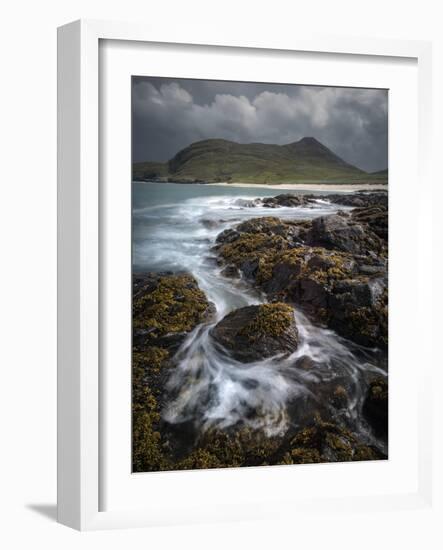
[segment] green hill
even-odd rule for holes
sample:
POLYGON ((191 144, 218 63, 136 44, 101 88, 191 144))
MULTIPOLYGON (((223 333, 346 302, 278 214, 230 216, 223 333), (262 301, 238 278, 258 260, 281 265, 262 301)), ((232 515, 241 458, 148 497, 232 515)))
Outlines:
POLYGON ((259 143, 243 144, 220 139, 212 139, 196 142, 181 150, 168 163, 146 162, 133 164, 133 180, 138 181, 148 180, 178 182, 235 182, 275 184, 280 183, 313 182, 375 182, 380 183, 382 178, 378 174, 373 176, 346 162, 313 137, 306 137, 296 142, 284 145, 263 144, 259 143))

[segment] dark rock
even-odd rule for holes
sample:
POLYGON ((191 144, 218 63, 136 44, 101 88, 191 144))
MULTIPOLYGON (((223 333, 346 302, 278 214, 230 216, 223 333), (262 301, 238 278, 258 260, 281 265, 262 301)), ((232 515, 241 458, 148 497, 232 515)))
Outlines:
POLYGON ((305 195, 300 195, 288 193, 286 194, 281 194, 277 196, 273 197, 266 197, 262 199, 262 206, 270 208, 283 207, 296 207, 305 206, 309 201, 305 195))
POLYGON ((239 269, 235 266, 231 265, 227 265, 221 272, 221 276, 222 275, 229 278, 238 278, 240 277, 240 273, 239 269))
POLYGON ((296 367, 305 370, 310 370, 314 368, 316 364, 316 362, 310 357, 306 355, 304 355, 299 358, 298 359, 296 363, 296 367))
POLYGON ((320 247, 352 253, 366 253, 369 249, 377 251, 381 249, 380 239, 377 235, 368 233, 360 224, 353 223, 350 217, 345 217, 338 214, 327 216, 322 216, 313 220, 311 228, 306 237, 306 243, 312 246, 320 247))
POLYGON ((353 220, 365 224, 379 237, 384 241, 387 242, 388 238, 388 215, 387 208, 382 206, 377 206, 375 207, 357 209, 353 210, 351 214, 353 220))
POLYGON ((303 221, 288 221, 273 217, 263 217, 241 222, 232 233, 222 232, 218 239, 230 241, 219 245, 216 251, 221 264, 234 266, 249 280, 275 300, 281 300, 297 304, 315 321, 331 328, 346 338, 364 346, 387 348, 387 242, 373 230, 369 219, 387 219, 382 205, 376 205, 357 209, 359 220, 354 219, 353 213, 340 212, 336 214, 303 221))
POLYGON ((220 225, 218 221, 217 220, 207 219, 203 219, 199 222, 206 228, 211 229, 216 227, 220 225))
POLYGON ((386 289, 382 290, 383 285, 374 293, 374 285, 356 280, 340 281, 333 287, 328 297, 328 325, 343 336, 352 340, 359 344, 370 347, 377 346, 383 348, 387 347, 387 294, 386 289))
POLYGON ((226 229, 219 234, 216 239, 216 242, 225 244, 226 243, 231 243, 238 239, 239 235, 240 236, 238 232, 232 229, 226 229))
POLYGON ((309 310, 314 310, 325 309, 328 304, 328 292, 324 284, 315 280, 314 278, 307 277, 303 277, 298 280, 297 291, 295 295, 299 303, 303 304, 303 306, 309 310))
POLYGON ((240 269, 246 279, 253 280, 255 279, 259 270, 259 259, 244 259, 240 264, 240 269))
POLYGON ((222 319, 211 331, 211 335, 217 343, 230 352, 235 359, 241 362, 252 362, 276 355, 293 353, 298 345, 298 332, 295 322, 292 308, 286 304, 280 303, 274 303, 255 306, 249 306, 235 310, 222 319))
POLYGON ((388 430, 388 383, 386 378, 382 377, 378 377, 369 384, 362 411, 369 424, 373 427, 374 433, 380 437, 387 438, 388 430))
POLYGON ((359 268, 360 273, 371 275, 377 274, 383 271, 383 266, 360 265, 359 265, 358 270, 359 268))
POLYGON ((342 409, 347 408, 348 404, 349 398, 347 391, 345 387, 341 385, 337 385, 334 389, 330 398, 330 401, 333 407, 337 409, 342 409))
POLYGON ((362 441, 354 434, 345 428, 333 422, 325 422, 318 417, 312 425, 299 431, 291 441, 289 447, 289 451, 284 457, 283 463, 291 464, 329 462, 340 462, 370 460, 382 459, 386 458, 383 454, 374 447, 369 445, 362 441))
POLYGON ((378 192, 367 192, 345 193, 332 194, 323 196, 322 198, 336 204, 353 207, 364 207, 366 208, 374 206, 380 206, 383 208, 387 208, 388 204, 388 193, 384 191, 380 191, 378 192))
POLYGON ((297 279, 301 271, 301 266, 300 264, 282 261, 274 266, 271 279, 265 283, 264 287, 265 291, 271 294, 277 294, 289 288, 297 279))

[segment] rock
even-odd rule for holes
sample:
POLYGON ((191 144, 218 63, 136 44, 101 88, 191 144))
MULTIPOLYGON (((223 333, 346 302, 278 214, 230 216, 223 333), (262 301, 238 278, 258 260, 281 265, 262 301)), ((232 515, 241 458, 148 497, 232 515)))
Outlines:
POLYGON ((324 216, 313 219, 311 228, 306 237, 306 243, 312 246, 319 247, 357 254, 362 253, 366 254, 368 250, 373 250, 377 251, 382 248, 379 237, 371 232, 367 231, 362 225, 353 222, 351 217, 337 214, 324 216))
POLYGON ((263 198, 261 202, 263 207, 273 208, 280 207, 297 207, 304 206, 309 203, 309 199, 304 195, 300 195, 288 193, 282 194, 274 197, 267 197, 263 198))
POLYGON ((289 445, 290 449, 283 459, 283 463, 292 464, 308 463, 331 462, 342 462, 351 461, 374 460, 385 458, 376 448, 366 444, 358 439, 355 435, 345 428, 333 422, 325 422, 318 417, 314 424, 299 431, 291 441, 289 445))
POLYGON ((382 206, 376 206, 374 207, 356 209, 351 212, 352 219, 360 223, 364 223, 376 234, 384 241, 387 242, 388 238, 388 212, 386 207, 382 206))
POLYGON ((255 306, 249 306, 235 310, 223 318, 210 332, 215 342, 231 353, 232 357, 241 362, 251 362, 260 360, 280 354, 289 354, 296 350, 298 343, 298 333, 292 309, 289 305, 281 303, 274 303, 255 306))
POLYGON ((387 348, 387 332, 388 328, 387 309, 387 292, 385 288, 382 292, 373 293, 372 284, 356 280, 336 282, 329 295, 328 300, 328 325, 343 336, 352 340, 361 345, 371 347, 376 347, 387 348))
POLYGON ((253 280, 256 278, 260 268, 260 259, 256 258, 250 259, 247 258, 241 261, 239 266, 241 271, 246 279, 253 280))
MULTIPOLYGON (((367 221, 356 222, 351 214, 339 213, 331 216, 323 216, 310 221, 287 222, 275 217, 256 218, 239 224, 232 233, 222 232, 218 238, 224 242, 217 246, 216 250, 220 263, 235 267, 249 280, 275 300, 280 300, 297 304, 315 321, 331 328, 346 338, 364 346, 387 348, 387 242, 374 232, 367 221)), ((381 205, 360 209, 358 213, 373 216, 368 210, 381 210, 381 205)))
POLYGON ((302 355, 304 356, 299 357, 295 365, 298 368, 309 371, 315 368, 316 362, 310 357, 306 355, 302 355))
POLYGON ((347 391, 342 385, 337 385, 334 390, 330 399, 331 405, 337 409, 342 409, 347 408, 349 399, 347 391))
POLYGON ((378 206, 387 209, 388 205, 388 195, 387 191, 380 191, 378 192, 366 192, 344 193, 340 193, 327 195, 316 198, 321 198, 335 204, 353 207, 364 207, 366 208, 374 206, 378 206))
POLYGON ((216 239, 216 242, 225 244, 226 243, 231 243, 235 241, 240 235, 238 232, 232 229, 226 229, 219 234, 216 239))
POLYGON ((386 378, 382 377, 378 377, 369 384, 362 411, 366 419, 373 429, 375 434, 386 439, 388 434, 388 383, 386 378))
POLYGON ((200 222, 205 228, 212 229, 220 225, 218 221, 217 220, 209 219, 201 219, 200 222))
POLYGON ((382 272, 384 267, 380 266, 364 265, 359 265, 358 270, 359 268, 359 272, 364 274, 371 275, 378 274, 382 272))
POLYGON ((277 294, 288 289, 301 273, 301 267, 300 263, 294 263, 282 261, 273 266, 271 279, 265 284, 265 291, 271 294, 277 294))
POLYGON ((227 265, 221 272, 221 275, 230 278, 238 278, 240 277, 240 273, 239 269, 235 266, 231 265, 227 265))
POLYGON ((153 345, 171 350, 177 349, 188 333, 198 325, 210 319, 215 309, 213 304, 207 300, 206 296, 199 288, 195 279, 190 274, 150 273, 135 275, 133 279, 133 345, 140 350, 153 345))

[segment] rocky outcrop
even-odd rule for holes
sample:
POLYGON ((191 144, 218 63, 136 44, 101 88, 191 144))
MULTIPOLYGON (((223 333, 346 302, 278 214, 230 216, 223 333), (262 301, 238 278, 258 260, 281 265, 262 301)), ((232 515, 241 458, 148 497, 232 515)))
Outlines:
POLYGON ((289 354, 296 350, 298 343, 298 333, 292 309, 289 305, 282 303, 273 303, 254 306, 249 306, 235 310, 223 318, 211 331, 211 335, 217 344, 229 351, 233 358, 241 362, 251 362, 281 354, 289 354))
POLYGON ((133 284, 133 343, 136 349, 140 351, 152 346, 174 351, 179 347, 186 335, 198 325, 209 319, 214 312, 214 305, 208 301, 205 295, 199 288, 195 279, 187 273, 178 274, 166 273, 148 273, 134 275, 133 284))
POLYGON ((214 250, 226 272, 238 273, 266 292, 270 299, 294 303, 305 311, 312 319, 333 329, 341 335, 365 346, 387 348, 387 212, 384 205, 385 193, 375 194, 362 194, 362 205, 373 201, 373 205, 356 208, 350 212, 318 217, 310 221, 288 221, 273 217, 263 217, 249 220, 223 232, 218 236, 214 250), (373 195, 384 199, 372 199, 373 195))
POLYGON ((285 194, 281 194, 274 197, 266 197, 261 200, 260 204, 264 207, 270 208, 287 207, 296 207, 305 206, 313 202, 314 200, 312 196, 304 195, 299 195, 289 193, 285 194))
POLYGON ((376 206, 387 209, 388 205, 388 191, 379 191, 377 192, 367 192, 345 193, 341 193, 325 195, 321 197, 323 200, 327 200, 332 203, 347 206, 360 208, 364 207, 365 208, 376 206))
POLYGON ((133 281, 133 342, 132 365, 132 412, 133 434, 132 443, 133 469, 137 472, 152 471, 168 469, 170 464, 160 433, 161 419, 161 411, 166 401, 165 386, 173 363, 171 359, 187 334, 199 324, 209 319, 214 311, 214 307, 199 288, 195 279, 190 274, 154 273, 134 274, 133 281))
POLYGON ((323 195, 288 193, 278 195, 274 197, 266 197, 245 203, 244 206, 261 206, 269 208, 292 207, 308 207, 313 205, 319 200, 326 201, 335 204, 356 208, 380 207, 386 210, 388 206, 388 195, 387 191, 378 191, 375 192, 338 193, 323 195))

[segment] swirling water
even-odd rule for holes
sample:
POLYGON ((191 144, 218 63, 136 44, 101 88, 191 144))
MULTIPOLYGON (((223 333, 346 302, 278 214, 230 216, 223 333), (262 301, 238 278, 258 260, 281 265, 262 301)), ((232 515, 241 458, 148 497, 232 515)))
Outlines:
POLYGON ((171 398, 162 415, 168 423, 192 422, 203 429, 212 426, 223 428, 241 424, 262 430, 269 436, 284 433, 290 426, 297 427, 308 413, 328 406, 321 401, 325 391, 338 384, 346 389, 348 400, 345 409, 330 408, 326 413, 334 415, 367 440, 383 448, 383 443, 376 441, 361 418, 361 408, 368 375, 375 372, 385 375, 384 359, 375 351, 364 349, 345 340, 331 331, 314 325, 296 308, 295 314, 300 340, 299 348, 290 357, 276 357, 248 364, 239 364, 226 351, 214 345, 210 333, 212 326, 232 310, 248 305, 266 302, 265 297, 243 280, 223 277, 211 250, 218 233, 247 219, 264 216, 277 216, 283 219, 307 219, 344 209, 320 199, 311 207, 273 209, 249 206, 255 197, 276 195, 276 190, 261 188, 244 188, 178 184, 133 183, 133 271, 187 271, 195 277, 200 287, 216 307, 216 315, 210 324, 199 325, 187 338, 177 353, 175 370, 167 383, 171 398), (305 368, 306 359, 315 364, 315 368, 305 368))

